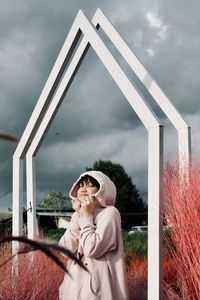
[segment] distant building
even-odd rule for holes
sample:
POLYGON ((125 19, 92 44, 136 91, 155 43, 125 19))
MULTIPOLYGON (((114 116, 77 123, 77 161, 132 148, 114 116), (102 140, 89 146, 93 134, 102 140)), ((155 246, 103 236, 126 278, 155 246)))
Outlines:
MULTIPOLYGON (((62 228, 67 229, 73 213, 73 211, 67 210, 57 211, 50 209, 46 209, 40 208, 36 210, 36 212, 38 229, 39 233, 41 230, 44 234, 45 233, 50 229, 62 228)), ((0 236, 8 235, 12 234, 12 213, 8 213, 10 214, 0 214, 0 236)), ((25 210, 23 213, 23 230, 24 234, 27 234, 27 214, 25 210)))
POLYGON ((38 227, 39 231, 41 230, 45 231, 49 229, 59 228, 63 228, 67 229, 72 215, 74 212, 70 210, 66 210, 58 211, 51 209, 46 209, 40 208, 36 210, 36 214, 38 223, 38 227))

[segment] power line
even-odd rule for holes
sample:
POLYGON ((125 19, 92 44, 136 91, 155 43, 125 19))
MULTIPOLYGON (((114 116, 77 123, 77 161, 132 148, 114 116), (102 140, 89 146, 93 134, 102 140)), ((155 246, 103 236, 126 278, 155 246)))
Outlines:
POLYGON ((9 189, 9 190, 0 195, 0 199, 7 195, 8 194, 12 192, 12 189, 9 189))

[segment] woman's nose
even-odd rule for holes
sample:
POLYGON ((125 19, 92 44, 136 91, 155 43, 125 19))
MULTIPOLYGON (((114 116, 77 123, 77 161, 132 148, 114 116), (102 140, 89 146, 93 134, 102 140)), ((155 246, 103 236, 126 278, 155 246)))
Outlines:
POLYGON ((81 186, 83 187, 80 187, 81 192, 82 191, 86 191, 86 187, 85 186, 81 186))

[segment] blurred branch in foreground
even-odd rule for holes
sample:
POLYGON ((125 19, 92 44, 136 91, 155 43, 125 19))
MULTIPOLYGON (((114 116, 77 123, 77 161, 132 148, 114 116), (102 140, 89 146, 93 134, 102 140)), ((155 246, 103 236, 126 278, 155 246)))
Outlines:
POLYGON ((11 135, 6 133, 0 132, 0 140, 2 140, 14 142, 18 142, 20 140, 14 136, 11 135))
MULTIPOLYGON (((19 250, 19 252, 15 254, 18 255, 26 253, 33 251, 38 250, 42 251, 45 255, 52 259, 61 269, 68 273, 68 271, 66 267, 59 258, 56 254, 56 252, 59 253, 63 254, 72 260, 76 262, 79 266, 87 271, 88 271, 86 267, 84 265, 72 252, 67 249, 62 247, 55 244, 49 244, 39 241, 35 241, 21 236, 17 237, 13 236, 5 236, 7 237, 0 238, 0 246, 5 243, 16 241, 28 245, 28 247, 19 250)), ((0 268, 15 256, 16 255, 14 255, 0 265, 0 268)))

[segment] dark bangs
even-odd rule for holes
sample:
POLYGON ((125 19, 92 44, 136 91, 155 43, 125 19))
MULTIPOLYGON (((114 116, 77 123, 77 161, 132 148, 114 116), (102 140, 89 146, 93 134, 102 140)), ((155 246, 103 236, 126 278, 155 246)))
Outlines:
POLYGON ((99 183, 96 179, 91 176, 87 175, 84 176, 80 179, 78 183, 80 183, 78 184, 85 182, 83 181, 87 182, 91 182, 93 186, 97 186, 95 187, 100 188, 100 184, 99 183))

